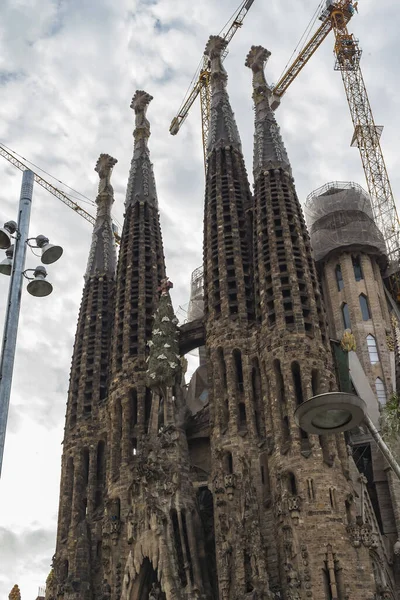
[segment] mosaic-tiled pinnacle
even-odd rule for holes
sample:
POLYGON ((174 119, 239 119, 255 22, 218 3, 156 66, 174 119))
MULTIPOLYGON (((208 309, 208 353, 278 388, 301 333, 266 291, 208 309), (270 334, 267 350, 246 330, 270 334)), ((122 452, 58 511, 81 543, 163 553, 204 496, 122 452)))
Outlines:
POLYGON ((157 207, 157 195, 154 175, 148 145, 148 140, 151 134, 150 129, 150 124, 146 116, 147 108, 153 97, 145 91, 137 90, 134 95, 130 106, 135 111, 135 128, 133 133, 134 139, 134 151, 129 175, 126 198, 126 207, 139 201, 144 202, 148 202, 157 207))
POLYGON ((211 96, 210 129, 207 152, 209 153, 217 147, 232 146, 241 152, 241 143, 239 134, 232 109, 230 103, 228 94, 226 89, 228 76, 222 64, 222 56, 227 44, 226 40, 218 36, 210 36, 205 49, 205 55, 210 58, 211 66, 211 96))
POLYGON ((253 166, 254 177, 257 178, 261 171, 270 169, 281 168, 291 174, 291 168, 288 156, 273 112, 270 106, 270 97, 272 93, 270 88, 267 83, 264 72, 264 67, 271 53, 261 46, 252 46, 250 51, 247 56, 245 65, 251 69, 253 73, 253 98, 255 105, 254 161, 253 166))
POLYGON ((98 173, 100 178, 96 203, 98 207, 92 238, 92 242, 85 277, 86 280, 93 276, 106 275, 114 279, 116 267, 116 254, 115 241, 112 223, 111 212, 111 208, 114 201, 113 188, 110 182, 113 167, 117 163, 116 159, 107 154, 101 154, 96 164, 95 171, 98 173))

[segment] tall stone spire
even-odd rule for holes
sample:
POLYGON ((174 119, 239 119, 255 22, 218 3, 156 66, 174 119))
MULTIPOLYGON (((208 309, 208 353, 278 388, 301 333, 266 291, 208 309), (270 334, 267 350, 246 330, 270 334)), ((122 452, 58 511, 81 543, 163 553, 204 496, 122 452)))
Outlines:
POLYGON ((100 542, 95 524, 104 512, 105 461, 107 450, 107 404, 112 320, 114 301, 116 254, 111 218, 111 208, 113 201, 113 191, 110 181, 112 169, 117 160, 106 154, 101 154, 95 168, 100 178, 98 193, 96 200, 98 207, 79 315, 73 352, 68 395, 66 421, 63 445, 62 468, 56 554, 53 563, 54 572, 48 588, 56 590, 57 597, 70 586, 70 591, 65 597, 74 600, 84 597, 89 590, 95 594, 102 582, 100 569, 93 571, 88 555, 91 540, 96 546, 100 542))
POLYGON ((258 324, 259 361, 267 378, 267 392, 263 398, 270 449, 263 469, 273 483, 273 501, 264 512, 268 570, 272 589, 278 589, 284 598, 367 598, 371 597, 371 581, 357 579, 355 563, 368 565, 368 553, 365 548, 353 548, 349 535, 354 517, 349 513, 353 495, 348 480, 348 459, 343 435, 323 435, 316 439, 298 427, 294 417, 295 409, 309 397, 334 390, 336 385, 319 283, 308 234, 290 170, 290 166, 276 122, 268 102, 269 93, 263 73, 263 66, 269 53, 260 46, 251 48, 245 64, 253 70, 253 96, 256 106, 256 136, 254 165, 253 247, 255 288, 258 324), (342 507, 348 506, 347 522, 337 516, 342 507), (324 565, 337 565, 332 567, 328 578, 324 577, 324 565), (336 560, 340 555, 340 574, 336 560))
POLYGON ((211 152, 214 148, 227 146, 231 145, 241 152, 241 143, 239 134, 231 106, 226 88, 228 76, 222 64, 222 56, 227 44, 226 40, 218 36, 210 36, 209 40, 206 46, 205 55, 209 57, 211 62, 211 95, 210 133, 207 152, 211 152))
POLYGON ((271 90, 267 84, 264 72, 264 67, 271 53, 267 50, 260 46, 252 46, 245 63, 253 71, 253 98, 255 105, 254 161, 253 165, 255 179, 263 169, 281 168, 291 174, 291 168, 289 160, 274 113, 270 106, 270 98, 272 94, 271 90))
POLYGON ((99 175, 100 179, 96 201, 98 208, 92 237, 92 241, 85 278, 86 280, 96 275, 106 275, 114 279, 116 267, 116 252, 113 228, 111 214, 111 207, 114 201, 113 188, 110 182, 113 167, 118 161, 107 154, 101 154, 96 164, 95 170, 99 175))
POLYGON ((134 150, 128 182, 126 198, 126 207, 141 200, 146 201, 157 207, 157 195, 154 175, 148 145, 148 140, 151 134, 150 129, 150 124, 146 116, 147 108, 153 97, 145 91, 137 90, 132 100, 131 107, 135 111, 134 150))

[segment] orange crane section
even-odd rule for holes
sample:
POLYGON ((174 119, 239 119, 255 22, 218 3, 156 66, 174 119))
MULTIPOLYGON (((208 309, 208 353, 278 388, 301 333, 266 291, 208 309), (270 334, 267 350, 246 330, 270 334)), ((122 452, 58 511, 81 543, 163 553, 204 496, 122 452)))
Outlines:
MULTIPOLYGON (((189 114, 189 110, 200 94, 200 99, 204 163, 206 165, 208 138, 209 133, 210 107, 210 69, 208 57, 203 56, 199 72, 194 78, 196 80, 191 90, 185 98, 177 114, 172 121, 169 130, 172 135, 176 135, 189 114)), ((222 36, 229 43, 238 29, 242 26, 245 17, 255 0, 244 0, 229 27, 228 32, 222 36)), ((227 50, 224 56, 226 58, 227 50)))
POLYGON ((390 262, 394 265, 399 261, 400 239, 400 224, 393 194, 380 143, 380 137, 383 128, 376 126, 360 66, 361 50, 357 39, 348 30, 348 24, 355 13, 358 3, 351 0, 328 0, 326 8, 320 16, 322 24, 314 35, 273 88, 272 109, 278 107, 282 96, 330 32, 334 30, 335 40, 334 54, 336 58, 335 69, 341 72, 343 82, 354 128, 354 132, 351 145, 358 147, 363 165, 375 220, 384 237, 390 262))

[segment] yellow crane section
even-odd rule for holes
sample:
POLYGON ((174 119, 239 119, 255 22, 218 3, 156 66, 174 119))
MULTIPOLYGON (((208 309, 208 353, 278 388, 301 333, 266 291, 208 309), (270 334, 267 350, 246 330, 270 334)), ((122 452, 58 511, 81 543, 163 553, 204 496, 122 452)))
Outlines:
MULTIPOLYGON (((0 144, 0 156, 4 157, 9 162, 22 171, 29 170, 33 172, 35 181, 44 188, 81 216, 94 225, 95 221, 94 217, 75 202, 67 195, 63 192, 48 182, 29 167, 22 162, 8 150, 0 144)), ((120 237, 117 232, 114 232, 115 240, 118 245, 120 242, 120 237)))
POLYGON ((380 143, 380 137, 383 127, 376 127, 360 66, 361 50, 357 39, 349 33, 347 25, 355 13, 358 3, 351 0, 328 0, 326 8, 320 17, 322 24, 312 38, 289 67, 272 90, 273 94, 272 107, 276 109, 282 96, 333 28, 335 36, 334 54, 336 58, 335 69, 341 73, 354 127, 354 132, 351 145, 358 147, 361 157, 376 223, 384 237, 390 262, 394 265, 399 261, 400 239, 400 229, 397 211, 380 143))
MULTIPOLYGON (((176 135, 189 114, 189 110, 200 94, 200 99, 202 130, 202 136, 204 160, 204 164, 206 164, 206 158, 209 129, 210 103, 210 67, 208 57, 203 56, 199 72, 195 74, 194 79, 196 80, 191 90, 186 96, 177 114, 172 121, 169 130, 172 135, 176 135)), ((255 0, 244 0, 229 27, 228 32, 222 36, 229 43, 238 29, 242 26, 243 21, 254 1, 255 0)), ((226 58, 227 51, 223 57, 226 58)))

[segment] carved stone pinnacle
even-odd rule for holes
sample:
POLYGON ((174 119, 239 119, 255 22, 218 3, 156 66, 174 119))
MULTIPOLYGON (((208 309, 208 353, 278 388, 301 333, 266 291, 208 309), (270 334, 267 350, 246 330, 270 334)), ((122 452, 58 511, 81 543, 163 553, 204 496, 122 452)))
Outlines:
POLYGON ((204 53, 207 56, 211 59, 221 57, 227 45, 227 41, 223 38, 219 36, 211 35, 206 45, 204 53))
POLYGON ((104 178, 112 169, 118 161, 118 160, 114 158, 107 154, 101 153, 96 163, 95 170, 99 175, 100 178, 104 178))
POLYGON ((153 100, 153 96, 142 90, 136 90, 131 103, 130 107, 134 110, 136 114, 141 112, 145 113, 148 105, 153 100))
POLYGON ((266 63, 271 55, 271 52, 261 46, 252 46, 246 58, 245 65, 246 67, 251 68, 253 72, 263 71, 266 63))
POLYGON ((95 167, 95 171, 99 174, 99 178, 100 178, 98 190, 99 195, 102 194, 107 193, 112 196, 113 192, 113 189, 110 182, 113 167, 118 161, 114 158, 107 154, 101 154, 98 159, 95 167))

